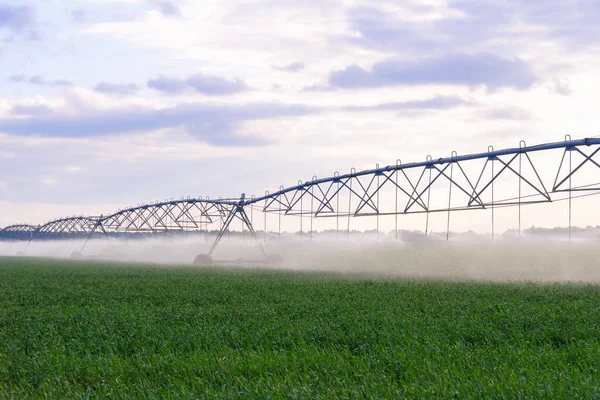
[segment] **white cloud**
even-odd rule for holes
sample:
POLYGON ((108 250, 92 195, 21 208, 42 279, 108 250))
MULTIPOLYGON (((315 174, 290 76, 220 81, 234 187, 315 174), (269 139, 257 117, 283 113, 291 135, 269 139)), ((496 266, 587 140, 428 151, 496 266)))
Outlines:
POLYGON ((86 170, 86 168, 80 166, 74 165, 70 165, 66 167, 66 171, 69 173, 78 173, 82 172, 86 170))
POLYGON ((43 178, 41 179, 41 183, 46 186, 55 186, 60 183, 59 182, 59 181, 52 177, 46 177, 48 178, 43 178))
POLYGON ((12 159, 16 157, 16 154, 12 152, 10 152, 0 151, 0 159, 12 159))
POLYGON ((351 33, 345 15, 344 1, 326 2, 320 5, 311 1, 305 5, 298 3, 279 3, 274 8, 270 2, 224 2, 213 0, 199 3, 190 2, 181 6, 183 20, 166 19, 157 14, 148 13, 143 19, 131 22, 95 24, 84 29, 80 34, 89 35, 106 35, 144 48, 159 49, 174 60, 200 60, 204 72, 216 75, 240 76, 249 80, 251 85, 260 85, 273 64, 289 64, 296 62, 318 65, 325 69, 353 60, 354 56, 330 42, 330 38, 351 33))

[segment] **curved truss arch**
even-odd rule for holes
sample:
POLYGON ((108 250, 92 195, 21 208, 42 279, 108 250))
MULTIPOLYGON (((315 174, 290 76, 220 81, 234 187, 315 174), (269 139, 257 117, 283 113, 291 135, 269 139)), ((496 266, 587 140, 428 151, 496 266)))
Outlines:
POLYGON ((31 225, 27 224, 14 224, 16 225, 11 225, 6 227, 2 229, 0 229, 0 232, 35 232, 38 228, 38 226, 31 225))
POLYGON ((82 216, 76 216, 74 217, 70 217, 62 218, 50 221, 38 227, 38 228, 34 236, 47 239, 50 238, 59 238, 84 237, 94 232, 97 228, 99 224, 99 218, 82 216))
POLYGON ((38 231, 38 226, 27 224, 14 224, 6 227, 0 230, 0 237, 9 240, 28 240, 38 231))
POLYGON ((206 230, 209 225, 223 220, 239 200, 235 201, 231 199, 215 200, 196 198, 185 198, 187 199, 165 201, 145 204, 120 210, 109 215, 100 217, 99 220, 104 228, 111 231, 138 232, 175 231, 196 230, 206 230))

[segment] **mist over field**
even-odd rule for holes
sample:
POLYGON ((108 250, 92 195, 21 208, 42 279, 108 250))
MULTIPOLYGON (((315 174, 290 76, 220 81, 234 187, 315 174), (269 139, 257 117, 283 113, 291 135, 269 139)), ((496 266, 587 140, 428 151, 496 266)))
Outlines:
MULTIPOLYGON (((300 271, 325 271, 346 274, 363 274, 384 277, 403 277, 505 281, 574 282, 600 282, 600 267, 596 242, 592 240, 569 241, 547 238, 501 238, 493 241, 488 239, 456 240, 401 241, 349 238, 351 239, 320 238, 313 240, 300 240, 294 237, 283 237, 278 240, 269 240, 267 244, 260 242, 268 254, 279 254, 285 261, 281 264, 267 264, 261 261, 263 257, 256 241, 224 238, 212 256, 221 266, 234 265, 244 268, 270 268, 300 271)), ((191 265, 196 254, 207 253, 212 242, 201 237, 173 237, 167 238, 135 240, 99 239, 90 241, 83 252, 85 259, 95 259, 170 265, 191 265)), ((33 241, 26 249, 24 256, 68 258, 82 247, 83 241, 70 240, 66 241, 33 241)), ((0 255, 15 255, 25 249, 25 242, 0 242, 0 255)))

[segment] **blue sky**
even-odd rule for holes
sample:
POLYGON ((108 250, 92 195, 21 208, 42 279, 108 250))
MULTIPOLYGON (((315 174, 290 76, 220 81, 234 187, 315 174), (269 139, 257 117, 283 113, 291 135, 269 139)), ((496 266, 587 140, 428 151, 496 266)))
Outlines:
POLYGON ((316 176, 382 164, 425 159, 425 155, 444 156, 454 150, 463 153, 516 145, 521 138, 533 143, 561 140, 566 133, 579 137, 598 135, 597 97, 599 90, 600 2, 575 0, 559 4, 537 1, 490 1, 246 0, 242 1, 140 0, 59 0, 19 1, 5 0, 0 3, 0 185, 1 225, 19 221, 34 222, 67 213, 95 213, 126 205, 176 196, 235 196, 242 192, 258 194, 316 176))

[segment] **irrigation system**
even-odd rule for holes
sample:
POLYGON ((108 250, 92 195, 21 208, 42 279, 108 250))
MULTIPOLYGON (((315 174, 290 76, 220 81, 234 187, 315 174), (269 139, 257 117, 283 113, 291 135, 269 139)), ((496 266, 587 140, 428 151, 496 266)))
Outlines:
POLYGON ((195 263, 211 263, 213 253, 234 222, 239 223, 260 248, 264 260, 276 262, 281 259, 276 255, 266 253, 260 242, 267 241, 267 214, 277 214, 276 230, 281 234, 281 218, 288 216, 297 216, 299 232, 312 238, 314 220, 320 218, 333 218, 337 232, 350 232, 351 219, 361 217, 374 217, 377 233, 381 216, 394 218, 396 238, 398 237, 399 216, 410 214, 424 214, 425 234, 429 228, 429 214, 434 213, 447 213, 446 240, 450 231, 451 214, 460 211, 488 209, 490 213, 491 232, 494 237, 494 209, 502 207, 518 207, 519 233, 521 229, 521 207, 561 200, 568 200, 569 236, 571 225, 572 198, 600 194, 600 183, 590 183, 600 165, 594 158, 600 150, 600 138, 571 139, 568 134, 563 141, 529 146, 522 140, 518 147, 496 150, 491 146, 483 153, 460 155, 453 151, 450 157, 434 158, 428 156, 425 161, 406 163, 397 160, 395 164, 362 171, 351 170, 345 174, 334 173, 331 177, 312 179, 259 196, 211 199, 207 197, 173 199, 134 206, 98 216, 75 216, 53 220, 41 225, 16 224, 0 229, 0 240, 14 240, 29 243, 36 240, 85 239, 82 247, 72 255, 79 258, 90 239, 99 236, 134 235, 194 231, 202 233, 215 232, 209 252, 196 257, 195 263), (255 213, 261 213, 264 238, 257 235, 255 213), (554 181, 544 183, 539 172, 550 170, 554 181), (532 159, 534 154, 543 156, 535 164, 532 159))

